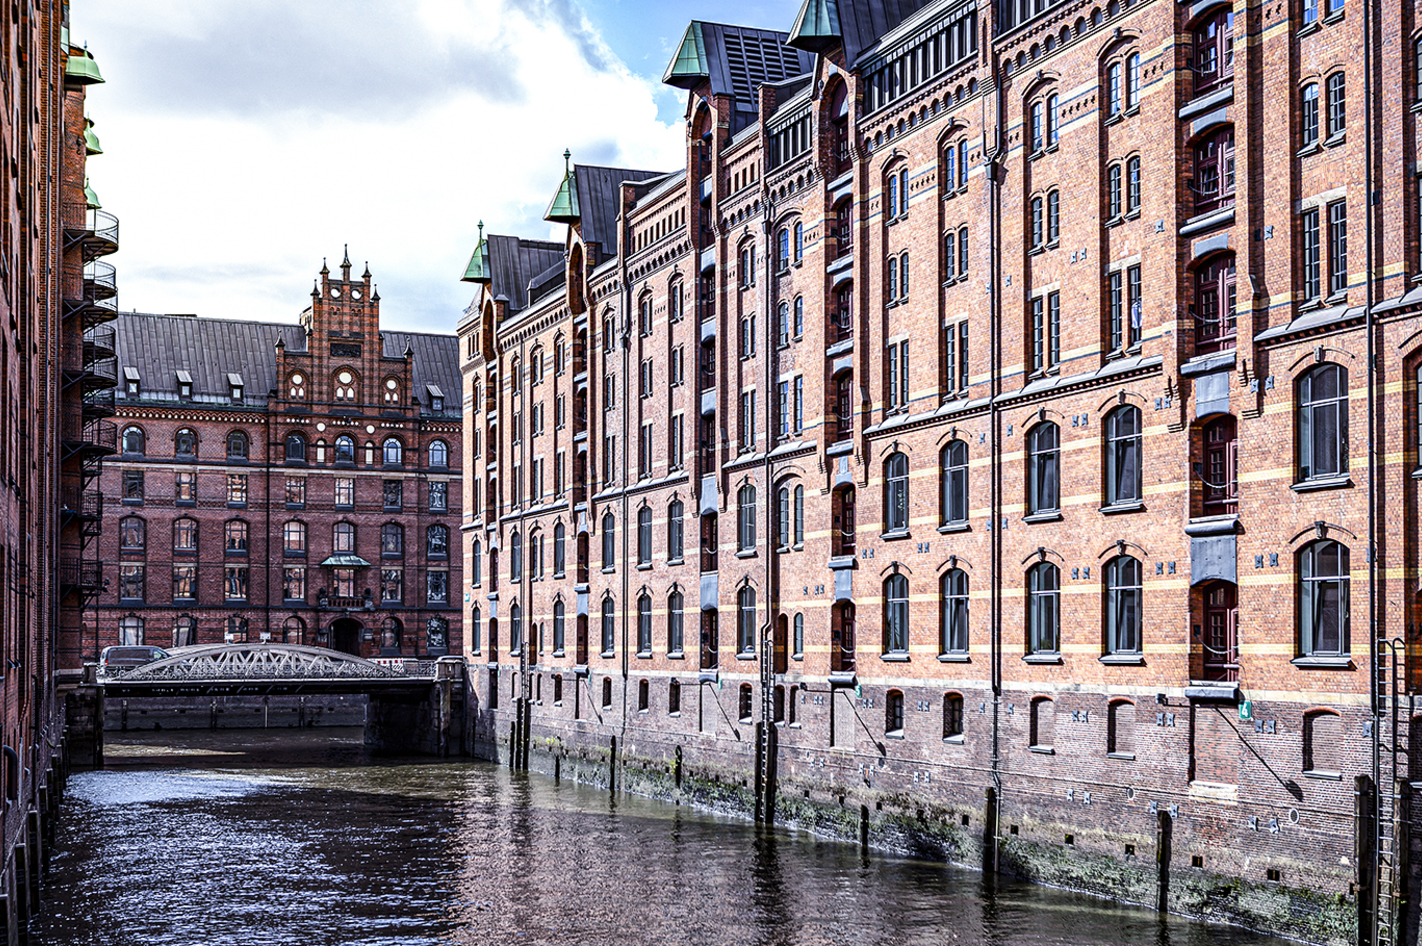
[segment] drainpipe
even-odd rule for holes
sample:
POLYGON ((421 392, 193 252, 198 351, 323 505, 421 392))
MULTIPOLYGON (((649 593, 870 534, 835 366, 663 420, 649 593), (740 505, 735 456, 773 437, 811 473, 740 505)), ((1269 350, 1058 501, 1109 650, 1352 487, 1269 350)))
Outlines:
POLYGON ((989 307, 990 385, 991 520, 989 524, 991 540, 991 679, 992 701, 991 778, 995 804, 991 813, 992 821, 987 827, 991 838, 989 865, 994 874, 999 870, 999 856, 997 820, 1002 806, 1001 726, 1003 636, 1003 539, 1001 535, 1003 502, 1002 465, 1003 442, 1000 401, 1003 352, 998 330, 1002 318, 999 288, 1001 284, 1001 191, 998 177, 1000 169, 999 160, 1003 152, 1002 133, 1005 106, 1000 77, 993 61, 993 105, 995 121, 991 146, 985 129, 982 144, 989 204, 988 265, 987 291, 989 307))
POLYGON ((763 336, 765 341, 764 378, 765 451, 762 465, 765 496, 765 554, 764 576, 767 619, 758 631, 762 643, 760 656, 762 689, 761 702, 762 725, 765 737, 760 744, 765 755, 762 765, 764 798, 757 799, 756 807, 768 824, 773 822, 773 778, 769 777, 776 767, 770 750, 775 741, 772 728, 775 724, 772 706, 775 666, 774 662, 779 605, 778 538, 775 532, 775 513, 777 502, 774 481, 774 465, 771 456, 775 441, 778 407, 775 402, 778 334, 774 278, 774 207, 762 172, 762 192, 766 210, 761 222, 764 239, 763 265, 764 285, 761 295, 764 318, 763 336))
POLYGON ((619 278, 622 288, 623 306, 621 332, 622 361, 621 404, 622 445, 619 507, 621 526, 621 602, 620 615, 621 635, 620 662, 623 685, 622 689, 621 738, 617 744, 624 747, 628 725, 629 639, 630 554, 628 509, 629 499, 629 458, 630 450, 629 427, 631 406, 630 395, 630 371, 633 294, 627 261, 627 249, 631 244, 630 228, 626 212, 628 191, 625 186, 618 189, 621 206, 618 218, 618 244, 619 278))

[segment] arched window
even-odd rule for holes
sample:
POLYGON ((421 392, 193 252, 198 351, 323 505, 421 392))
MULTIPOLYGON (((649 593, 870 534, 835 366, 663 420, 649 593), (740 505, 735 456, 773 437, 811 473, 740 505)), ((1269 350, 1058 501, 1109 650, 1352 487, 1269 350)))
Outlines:
POLYGON ((684 653, 684 597, 681 591, 673 590, 668 597, 667 606, 668 610, 667 631, 667 654, 679 656, 684 653))
POLYGON ((793 229, 793 258, 795 262, 801 261, 803 257, 804 245, 804 230, 802 222, 796 222, 793 229))
POLYGON ((615 619, 613 599, 609 596, 603 599, 602 610, 601 631, 602 657, 612 657, 615 651, 615 619))
POLYGON ((1107 415, 1106 502, 1107 506, 1139 503, 1142 497, 1142 439, 1140 410, 1130 405, 1122 405, 1107 415))
POLYGON ((856 527, 855 492, 852 483, 837 487, 832 496, 832 556, 837 557, 856 554, 856 527))
POLYGON ((475 538, 471 546, 471 574, 470 579, 472 587, 479 587, 482 583, 482 549, 481 542, 475 538))
POLYGON ((777 237, 777 272, 783 272, 789 268, 790 260, 790 233, 789 228, 780 228, 777 237))
POLYGON ((941 512, 943 525, 957 525, 966 524, 968 517, 968 455, 967 444, 961 440, 952 440, 940 452, 941 476, 941 512))
POLYGON ((522 609, 516 601, 510 608, 509 617, 509 652, 510 656, 519 654, 522 649, 522 609))
POLYGON ((290 521, 283 524, 283 555, 288 556, 300 557, 305 555, 307 550, 307 528, 304 522, 290 521))
POLYGON ((639 565, 650 565, 652 556, 652 513, 650 507, 644 505, 637 512, 637 553, 639 565))
POLYGON ((188 428, 182 428, 174 435, 175 457, 182 459, 192 459, 196 457, 197 439, 195 432, 188 428))
POLYGON ((792 333, 794 337, 798 338, 802 336, 804 331, 804 301, 803 296, 797 295, 794 299, 793 304, 792 327, 792 333))
POLYGON ((745 484, 738 490, 738 550, 743 551, 751 551, 755 549, 756 543, 756 488, 750 484, 745 484))
POLYGON ((304 376, 301 372, 293 372, 289 377, 289 398, 296 400, 300 400, 306 398, 306 380, 304 376))
POLYGON ((909 468, 907 456, 900 452, 895 452, 884 461, 885 491, 885 531, 889 533, 906 532, 909 528, 909 468))
POLYGON ((509 557, 510 569, 510 580, 514 582, 521 581, 523 556, 522 540, 521 533, 515 529, 510 536, 510 553, 509 557))
POLYGON ((1304 547, 1298 555, 1298 607, 1301 655, 1305 657, 1345 656, 1350 652, 1349 549, 1333 540, 1318 540, 1304 547))
POLYGON ((1027 649, 1028 655, 1058 655, 1060 646, 1059 617, 1060 579, 1057 566, 1049 562, 1040 562, 1029 569, 1027 576, 1028 589, 1027 612, 1028 636, 1027 649))
POLYGON ((1316 366, 1303 375, 1298 384, 1298 479, 1302 481, 1319 480, 1345 476, 1348 471, 1348 371, 1340 365, 1328 363, 1316 366))
POLYGON ((755 654, 756 622, 756 594, 753 587, 746 585, 739 590, 738 597, 737 630, 737 652, 742 655, 755 654))
MULTIPOLYGON (((195 646, 197 642, 197 621, 189 615, 182 615, 175 620, 173 635, 173 647, 195 646)), ((299 639, 295 643, 302 643, 299 639)), ((288 623, 293 619, 288 618, 288 623)), ((294 619, 299 622, 300 618, 294 619)))
POLYGON ((382 557, 403 557, 403 527, 397 523, 384 523, 381 527, 381 551, 382 557))
POLYGON ((967 655, 969 648, 969 606, 967 573, 961 569, 953 568, 946 572, 940 580, 941 614, 940 653, 944 655, 967 655))
POLYGON ((649 595, 644 592, 638 596, 637 606, 638 610, 637 639, 637 657, 650 657, 652 650, 652 618, 651 599, 649 595))
POLYGON ((1301 148, 1310 148, 1319 141, 1320 120, 1319 105, 1319 85, 1315 82, 1310 82, 1302 88, 1300 96, 1300 142, 1301 148))
POLYGON ((230 432, 227 438, 227 459, 232 460, 245 460, 249 458, 249 441, 247 435, 239 430, 230 432))
POLYGON ((793 544, 796 549, 803 547, 804 541, 804 489, 803 485, 796 485, 794 492, 794 515, 793 544))
POLYGON ((300 433, 293 432, 286 437, 285 444, 285 460, 306 462, 307 442, 305 437, 300 433))
POLYGON ((248 637, 249 623, 247 618, 240 615, 233 614, 226 619, 225 640, 230 643, 245 643, 248 637))
POLYGON ((753 691, 751 685, 743 682, 738 689, 738 720, 743 723, 750 723, 753 718, 753 691))
POLYGON ((803 659, 804 651, 804 639, 805 617, 803 613, 796 613, 794 617, 793 628, 793 637, 791 647, 791 656, 796 659, 803 659))
POLYGON ((119 620, 119 644, 126 646, 139 646, 144 644, 144 618, 132 615, 128 615, 119 620))
POLYGON ((127 551, 143 551, 146 546, 146 524, 144 520, 135 516, 126 517, 120 521, 120 549, 127 551))
POLYGON ((1027 434, 1027 483, 1028 491, 1027 502, 1029 515, 1056 513, 1059 507, 1059 446, 1057 425, 1052 422, 1043 422, 1033 427, 1027 434))
POLYGON ((1106 653, 1114 655, 1139 655, 1142 648, 1142 570, 1140 561, 1130 556, 1122 555, 1109 560, 1104 571, 1106 600, 1104 609, 1106 653))
POLYGON ((668 689, 668 711, 669 715, 680 715, 681 707, 681 701, 680 684, 678 680, 673 679, 669 682, 668 689))
POLYGON ((884 619, 883 654, 908 656, 909 634, 909 613, 908 584, 906 576, 902 574, 893 574, 884 582, 884 619))
POLYGON ((124 429, 122 439, 122 453, 132 455, 142 455, 145 451, 145 438, 143 430, 136 426, 129 426, 124 429))
POLYGON ((1108 756, 1129 760, 1134 760, 1136 707, 1134 703, 1127 699, 1117 699, 1110 702, 1108 706, 1107 750, 1108 756))
POLYGON ((392 437, 385 440, 383 446, 383 450, 384 464, 388 466, 394 465, 397 466, 402 464, 403 460, 403 448, 401 442, 397 439, 392 437))
POLYGON ((962 740, 964 731, 963 722, 963 696, 958 693, 946 693, 943 699, 943 740, 962 740))
POLYGON ((904 733, 904 697, 903 692, 895 689, 887 691, 885 703, 885 727, 886 735, 891 737, 902 738, 904 733))
POLYGON ((791 493, 789 487, 785 485, 778 488, 776 496, 776 544, 778 550, 788 550, 791 542, 792 515, 791 510, 791 493))
POLYGON ((680 499, 673 499, 668 507, 667 556, 669 563, 682 561, 684 554, 684 505, 680 499))
POLYGON ((1197 215, 1211 212, 1230 206, 1234 203, 1236 178, 1235 172, 1234 131, 1233 126, 1227 126, 1208 134, 1197 143, 1195 150, 1194 210, 1197 215))
POLYGON ((1198 352, 1207 353, 1235 346, 1236 336, 1236 295, 1235 258, 1233 254, 1225 254, 1217 257, 1197 270, 1195 276, 1196 303, 1194 312, 1196 324, 1196 347, 1198 352))
POLYGON ((1037 749, 1052 749, 1054 741, 1054 718, 1055 710, 1054 701, 1046 696, 1033 699, 1031 706, 1030 735, 1030 747, 1037 749))
POLYGON ((788 344, 790 337, 790 310, 789 303, 782 301, 777 308, 777 318, 776 322, 777 344, 782 346, 788 344))
POLYGON ((1049 148, 1058 145, 1059 139, 1058 105, 1059 101, 1058 94, 1054 92, 1047 96, 1045 104, 1046 143, 1049 148))
POLYGON ((449 532, 448 527, 442 524, 433 524, 427 530, 427 557, 447 557, 449 552, 449 532))
POLYGON ((430 443, 428 450, 429 454, 429 465, 431 468, 442 469, 448 467, 448 445, 443 441, 437 440, 430 443))
POLYGON ((470 632, 471 652, 476 654, 481 653, 482 649, 481 618, 481 609, 476 605, 471 609, 470 616, 470 632))
POLYGON ((553 656, 564 656, 566 641, 566 607, 561 597, 554 601, 553 612, 553 656))
POLYGON ((347 435, 342 435, 335 438, 334 451, 334 458, 336 462, 355 463, 355 442, 353 438, 347 435))
POLYGON ((615 542, 615 518, 609 509, 602 518, 601 530, 602 534, 603 569, 610 570, 615 566, 616 557, 615 542))
POLYGON ((249 548, 249 524, 245 521, 238 518, 225 522, 225 537, 224 550, 226 555, 246 555, 249 548))
POLYGON ((565 574, 566 558, 566 529, 563 523, 560 521, 555 524, 554 533, 554 547, 553 551, 554 565, 554 578, 561 577, 565 574))
POLYGON ((1233 74, 1233 10, 1226 8, 1210 14, 1194 28, 1194 55, 1195 91, 1197 95, 1207 92, 1231 78, 1233 74))
POLYGON ((398 653, 402 645, 403 633, 403 625, 398 619, 392 616, 388 616, 382 623, 381 632, 381 641, 382 651, 398 653))
POLYGON ((1123 98, 1123 64, 1118 61, 1108 65, 1106 72, 1106 85, 1104 98, 1106 99, 1106 113, 1109 118, 1119 116, 1124 109, 1123 98))

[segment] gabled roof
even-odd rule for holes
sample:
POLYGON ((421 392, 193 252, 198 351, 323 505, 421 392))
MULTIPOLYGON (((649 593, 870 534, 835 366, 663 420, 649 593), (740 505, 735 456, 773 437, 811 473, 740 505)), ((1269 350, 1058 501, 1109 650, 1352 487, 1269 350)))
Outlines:
POLYGON ((846 60, 853 68, 863 52, 871 47, 883 36, 919 10, 930 5, 936 0, 806 0, 801 12, 802 17, 819 16, 813 11, 807 13, 805 8, 820 6, 833 6, 837 17, 846 60))
MULTIPOLYGON (((383 356, 402 359, 407 348, 413 352, 411 392, 418 396, 431 388, 441 392, 462 390, 457 336, 443 334, 383 331, 383 356)), ((458 415, 461 407, 458 399, 442 395, 445 399, 443 414, 458 415)), ((423 411, 430 412, 430 403, 428 397, 421 397, 423 411)))
POLYGON ((617 219, 620 209, 620 185, 624 182, 641 182, 662 176, 665 172, 580 165, 573 168, 573 178, 577 196, 577 205, 580 210, 581 232, 584 243, 599 243, 600 251, 598 259, 592 261, 594 265, 617 254, 617 219))
POLYGON ((810 71, 814 61, 812 54, 786 46, 788 34, 784 32, 697 21, 692 21, 675 56, 664 74, 662 82, 689 90, 704 80, 709 80, 712 95, 729 95, 746 104, 754 103, 756 87, 765 82, 772 82, 810 71))
MULTIPOLYGON (((564 245, 560 243, 522 239, 518 237, 489 234, 486 238, 488 253, 490 285, 488 290, 495 298, 502 296, 507 299, 509 312, 517 312, 528 306, 527 288, 530 281, 553 266, 563 264, 564 245)), ((454 385, 452 389, 459 390, 460 385, 454 385)))

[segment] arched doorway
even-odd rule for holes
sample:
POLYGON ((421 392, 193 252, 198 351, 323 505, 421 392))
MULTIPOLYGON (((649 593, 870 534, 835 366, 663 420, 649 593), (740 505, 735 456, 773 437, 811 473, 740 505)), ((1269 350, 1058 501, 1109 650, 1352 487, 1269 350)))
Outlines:
POLYGON ((332 621, 330 645, 331 649, 358 656, 360 655, 360 639, 362 627, 361 623, 349 617, 345 617, 332 621))

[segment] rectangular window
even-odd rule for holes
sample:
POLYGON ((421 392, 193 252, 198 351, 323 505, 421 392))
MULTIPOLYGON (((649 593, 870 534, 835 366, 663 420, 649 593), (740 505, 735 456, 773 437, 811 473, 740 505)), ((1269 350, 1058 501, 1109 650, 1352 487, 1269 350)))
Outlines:
POLYGON ((397 511, 401 509, 403 504, 403 482, 399 480, 384 480, 382 493, 384 509, 388 511, 397 511))
POLYGON ((740 430, 740 446, 742 451, 748 451, 754 448, 755 442, 755 391, 742 392, 741 399, 740 430))
POLYGON ((782 441, 788 437, 790 430, 790 388, 789 381, 780 381, 777 385, 777 413, 778 419, 777 436, 782 441))
POLYGON ((684 415, 678 414, 671 418, 669 428, 669 468, 674 469, 681 469, 684 464, 684 415))
POLYGON ((382 568, 380 573, 381 587, 381 602, 386 603, 401 603, 403 599, 403 568, 382 568))
POLYGON ((196 501, 196 472, 178 472, 175 476, 175 502, 180 505, 194 505, 196 501))
POLYGON ((144 472, 140 470, 124 470, 123 475, 122 486, 123 490, 122 499, 123 503, 142 504, 144 497, 144 472))
POLYGON ((197 565, 174 565, 173 570, 173 597, 175 603, 193 601, 196 597, 197 565))
POLYGON ((652 468, 652 456, 653 426, 650 422, 642 425, 640 432, 639 445, 639 476, 644 478, 650 476, 652 468))
POLYGON ((1312 208, 1303 212, 1301 222, 1302 256, 1302 279, 1305 301, 1317 300, 1321 293, 1321 274, 1319 216, 1319 208, 1312 208))
POLYGON ((653 388, 653 364, 650 359, 646 359, 641 362, 641 396, 644 398, 652 396, 653 388))
POLYGON ((431 482, 428 487, 429 505, 429 511, 433 513, 443 513, 448 511, 448 482, 431 482))
POLYGON ((306 501, 306 478, 292 478, 288 477, 285 484, 285 502, 288 508, 304 508, 306 501))
POLYGON ((225 597, 228 602, 246 601, 248 597, 248 567, 243 565, 229 565, 224 568, 224 581, 225 597))
POLYGON ((244 474, 227 474, 227 502, 229 506, 245 506, 248 499, 248 476, 244 474))
POLYGON ((803 430, 803 408, 804 404, 803 391, 803 375, 794 377, 793 396, 792 429, 795 434, 800 434, 803 430))
POLYGON ((1058 292, 1053 292, 1043 296, 1035 297, 1032 302, 1033 372, 1037 374, 1051 369, 1059 363, 1060 357, 1059 339, 1060 305, 1058 292))
POLYGON ((1348 286, 1347 259, 1347 231, 1346 202, 1341 200, 1328 205, 1329 245, 1329 283, 1330 295, 1345 293, 1348 286))
POLYGON ((751 315, 742 319, 740 325, 741 329, 740 340, 740 358, 749 358, 755 354, 755 316, 751 315))
POLYGON ((563 495, 565 487, 564 482, 564 451, 560 450, 555 453, 554 470, 554 495, 560 497, 563 495))
POLYGON ((612 483, 614 479, 615 457, 615 435, 605 435, 603 455, 603 480, 605 485, 612 483))
POLYGON ((565 426, 564 415, 564 396, 560 394, 555 397, 554 401, 555 429, 561 429, 565 426))
POLYGON ((427 604, 444 604, 448 602, 449 588, 449 572, 442 570, 429 570, 427 574, 427 604))
POLYGON ((1346 74, 1340 71, 1328 77, 1326 84, 1327 99, 1328 137, 1333 138, 1343 134, 1346 129, 1346 74))
POLYGON ((908 340, 895 343, 890 343, 887 348, 888 409, 893 410, 907 409, 908 399, 908 340))
POLYGON ((124 563, 119 566, 119 597, 121 601, 130 602, 142 601, 145 596, 145 565, 134 563, 124 563))
POLYGON ((304 601, 306 597, 306 566, 289 566, 283 568, 283 600, 288 601, 304 601))
POLYGON ((337 508, 350 508, 354 506, 354 478, 338 477, 334 481, 334 503, 337 508))

